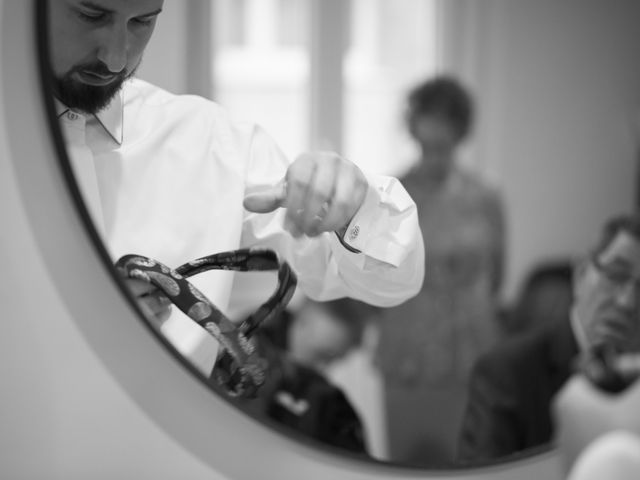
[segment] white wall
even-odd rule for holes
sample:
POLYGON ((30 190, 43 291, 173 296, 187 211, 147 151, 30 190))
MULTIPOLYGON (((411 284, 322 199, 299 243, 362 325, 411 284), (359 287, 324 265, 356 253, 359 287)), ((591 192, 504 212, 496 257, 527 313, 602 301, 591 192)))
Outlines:
POLYGON ((640 108, 640 60, 637 55, 640 36, 637 20, 640 16, 640 1, 621 0, 614 3, 597 0, 446 0, 450 36, 447 43, 450 70, 459 73, 477 92, 481 105, 479 129, 473 154, 480 155, 480 162, 501 182, 507 200, 510 233, 509 290, 513 291, 521 274, 542 257, 580 254, 594 242, 604 219, 614 213, 632 208, 636 177, 637 119, 640 108))

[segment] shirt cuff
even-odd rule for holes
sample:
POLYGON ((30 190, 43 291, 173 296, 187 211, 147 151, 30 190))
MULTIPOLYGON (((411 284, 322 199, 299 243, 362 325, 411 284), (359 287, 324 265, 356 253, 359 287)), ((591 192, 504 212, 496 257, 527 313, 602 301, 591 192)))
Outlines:
POLYGON ((362 205, 347 227, 343 236, 337 235, 343 247, 354 253, 362 253, 369 257, 398 267, 407 256, 412 235, 407 231, 407 211, 416 209, 415 204, 399 181, 393 177, 379 176, 368 177, 369 185, 368 190, 362 205))
POLYGON ((378 210, 379 200, 375 187, 369 182, 369 184, 365 198, 359 209, 351 220, 344 232, 336 232, 340 243, 348 250, 355 253, 360 253, 366 242, 365 238, 367 234, 371 230, 370 226, 376 211, 378 210))

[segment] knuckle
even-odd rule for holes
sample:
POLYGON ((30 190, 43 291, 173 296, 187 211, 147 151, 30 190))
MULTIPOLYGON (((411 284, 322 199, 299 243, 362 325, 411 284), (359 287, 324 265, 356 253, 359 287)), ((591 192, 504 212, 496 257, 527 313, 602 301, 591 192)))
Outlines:
POLYGON ((309 183, 302 178, 296 177, 288 181, 287 195, 286 198, 288 203, 290 203, 296 198, 300 197, 306 190, 309 183))
POLYGON ((310 152, 305 152, 297 156, 295 160, 291 165, 289 169, 305 170, 314 164, 315 160, 314 154, 310 152))
POLYGON ((309 191, 309 196, 312 201, 319 204, 324 204, 328 199, 329 201, 330 189, 331 188, 319 185, 309 191))
POLYGON ((338 198, 333 202, 333 206, 336 212, 337 212, 341 214, 349 210, 351 203, 350 199, 344 198, 338 198))
POLYGON ((338 168, 343 166, 344 165, 348 165, 348 162, 345 160, 340 156, 335 153, 331 155, 330 160, 333 164, 335 168, 338 168))

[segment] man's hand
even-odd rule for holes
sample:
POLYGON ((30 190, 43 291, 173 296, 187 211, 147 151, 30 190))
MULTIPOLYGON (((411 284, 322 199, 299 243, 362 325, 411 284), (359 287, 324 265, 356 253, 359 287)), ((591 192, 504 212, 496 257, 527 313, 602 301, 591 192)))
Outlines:
POLYGON ((141 280, 125 278, 124 282, 137 300, 140 307, 145 315, 150 319, 155 319, 160 324, 169 318, 171 311, 171 303, 167 297, 159 290, 154 286, 141 280))
POLYGON ((289 168, 284 179, 273 189, 244 197, 244 206, 247 210, 258 213, 267 213, 281 207, 286 208, 285 228, 295 237, 303 235, 313 237, 327 231, 339 231, 347 226, 364 201, 369 186, 363 172, 354 164, 332 152, 314 152, 300 155, 289 168))

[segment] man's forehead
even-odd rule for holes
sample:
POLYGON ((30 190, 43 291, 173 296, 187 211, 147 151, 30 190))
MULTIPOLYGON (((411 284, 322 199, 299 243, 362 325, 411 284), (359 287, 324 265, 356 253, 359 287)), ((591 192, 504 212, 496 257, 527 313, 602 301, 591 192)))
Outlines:
MULTIPOLYGON (((123 13, 138 15, 146 15, 160 12, 165 0, 64 0, 69 4, 89 8, 99 9, 106 12, 123 13)), ((61 0, 54 0, 55 4, 61 0)))
POLYGON ((601 253, 599 257, 602 262, 613 262, 626 263, 639 269, 640 269, 640 240, 628 232, 623 230, 617 233, 605 249, 601 253))

